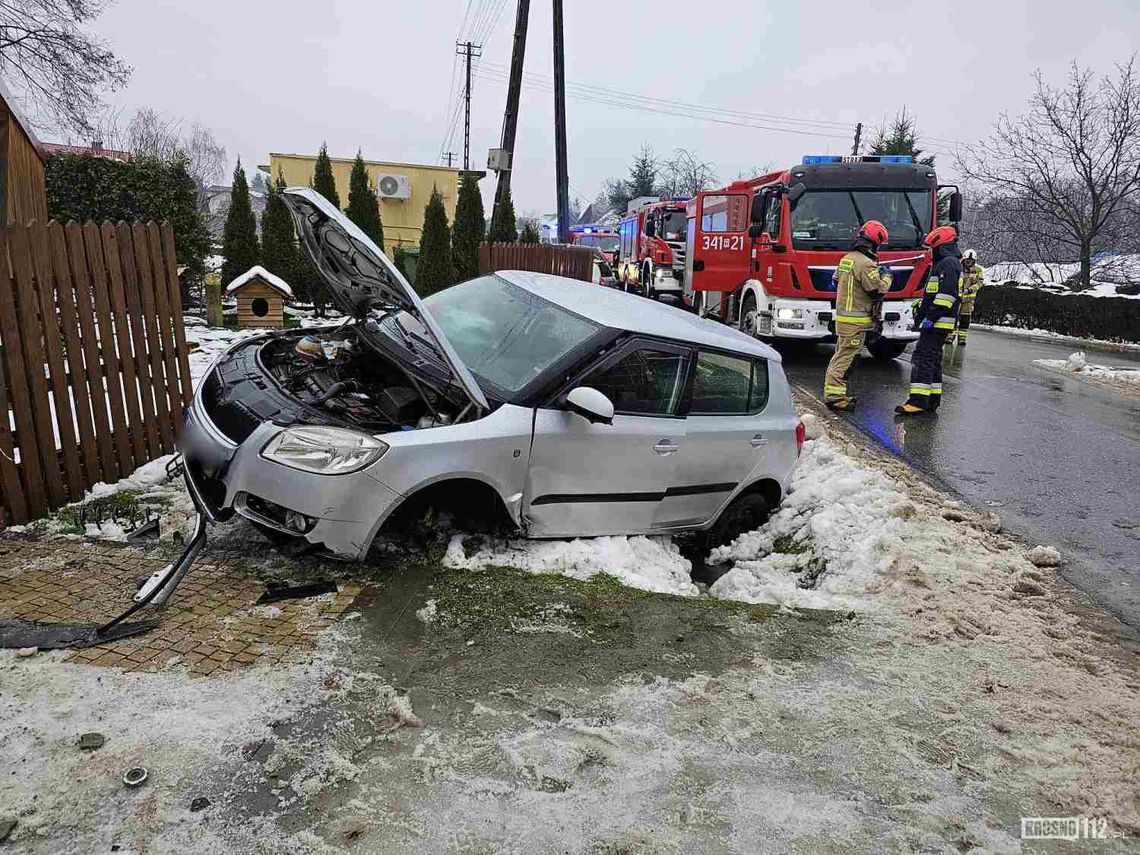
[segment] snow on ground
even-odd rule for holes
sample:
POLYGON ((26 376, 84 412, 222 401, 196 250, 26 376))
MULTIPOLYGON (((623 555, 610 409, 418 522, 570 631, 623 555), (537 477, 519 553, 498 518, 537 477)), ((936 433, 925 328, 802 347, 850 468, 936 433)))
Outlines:
POLYGON ((1008 335, 1031 338, 1040 338, 1051 339, 1059 343, 1071 343, 1093 348, 1115 351, 1140 352, 1140 343, 1122 342, 1098 339, 1089 339, 1063 335, 1052 331, 1036 328, 1030 329, 1015 327, 974 323, 970 329, 990 331, 1008 335))
POLYGON ((1140 255, 1118 255, 1101 259, 1093 264, 1091 270, 1092 288, 1076 292, 1069 285, 1080 272, 1080 262, 1064 263, 1046 263, 998 262, 985 268, 985 279, 991 283, 1003 283, 1014 282, 1026 287, 1038 288, 1060 295, 1081 295, 1097 297, 1122 297, 1130 299, 1140 299, 1140 294, 1121 294, 1116 291, 1119 286, 1133 286, 1140 283, 1140 255))
POLYGON ((1088 363, 1085 351, 1076 351, 1066 359, 1034 359, 1033 363, 1047 369, 1087 380, 1108 382, 1114 384, 1124 384, 1140 388, 1140 368, 1128 368, 1088 363))
POLYGON ((476 570, 496 566, 509 566, 535 573, 554 573, 582 580, 601 572, 608 573, 627 585, 649 591, 695 597, 699 591, 690 578, 691 562, 682 556, 677 545, 668 537, 621 536, 559 540, 494 539, 479 543, 472 555, 465 554, 465 535, 455 534, 451 539, 443 563, 447 567, 476 570))

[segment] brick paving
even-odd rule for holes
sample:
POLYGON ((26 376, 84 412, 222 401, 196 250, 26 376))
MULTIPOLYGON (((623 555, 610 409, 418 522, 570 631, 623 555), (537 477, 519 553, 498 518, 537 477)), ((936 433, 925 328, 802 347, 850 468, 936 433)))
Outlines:
MULTIPOLYGON (((352 582, 339 582, 337 593, 308 599, 284 600, 265 606, 255 605, 266 587, 242 568, 241 562, 214 561, 206 557, 194 566, 163 610, 139 617, 159 617, 159 627, 146 634, 71 652, 67 661, 139 671, 155 671, 165 667, 187 667, 191 675, 201 676, 232 671, 256 664, 272 664, 304 655, 314 649, 318 635, 345 612, 364 588, 352 582)), ((0 620, 19 619, 41 622, 104 623, 129 606, 138 583, 166 564, 135 549, 57 541, 6 541, 0 541, 0 620)))

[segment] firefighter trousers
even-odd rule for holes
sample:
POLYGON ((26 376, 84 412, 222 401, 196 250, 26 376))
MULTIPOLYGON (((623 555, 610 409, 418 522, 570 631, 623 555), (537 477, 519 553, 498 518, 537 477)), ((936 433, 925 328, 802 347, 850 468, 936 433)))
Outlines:
POLYGON ((829 363, 825 374, 824 395, 825 401, 835 401, 847 396, 847 382, 853 370, 855 360, 864 345, 868 326, 857 324, 837 323, 836 328, 837 339, 834 353, 829 363))
POLYGON ((966 342, 968 336, 968 332, 971 322, 971 314, 960 314, 958 320, 957 329, 956 333, 958 342, 962 343, 966 342))
POLYGON ((907 403, 920 408, 930 410, 936 410, 941 402, 942 390, 942 350, 947 334, 946 330, 922 330, 911 358, 912 366, 909 395, 907 403))

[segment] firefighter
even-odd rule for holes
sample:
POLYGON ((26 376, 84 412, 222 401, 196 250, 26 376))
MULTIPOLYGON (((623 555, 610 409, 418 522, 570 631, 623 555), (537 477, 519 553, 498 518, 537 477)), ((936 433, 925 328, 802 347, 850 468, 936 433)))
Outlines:
POLYGON ((936 411, 941 403, 942 389, 942 348, 947 336, 954 330, 961 272, 961 254, 957 245, 957 233, 953 226, 942 226, 934 229, 926 236, 925 243, 933 249, 933 265, 923 298, 915 314, 914 323, 920 334, 913 353, 909 397, 895 412, 900 415, 912 415, 936 411))
POLYGON ((857 400, 847 392, 847 380, 852 370, 855 359, 863 347, 867 332, 873 327, 872 310, 879 296, 888 292, 891 284, 891 275, 888 268, 878 265, 877 249, 888 240, 888 231, 880 221, 868 220, 860 229, 851 249, 840 261, 835 274, 836 284, 836 348, 825 375, 824 400, 829 409, 843 411, 853 409, 857 400))
POLYGON ((977 252, 973 249, 968 249, 963 254, 961 263, 962 269, 962 276, 959 288, 960 303, 956 333, 957 342, 960 346, 965 347, 976 297, 984 284, 984 270, 977 263, 977 252))

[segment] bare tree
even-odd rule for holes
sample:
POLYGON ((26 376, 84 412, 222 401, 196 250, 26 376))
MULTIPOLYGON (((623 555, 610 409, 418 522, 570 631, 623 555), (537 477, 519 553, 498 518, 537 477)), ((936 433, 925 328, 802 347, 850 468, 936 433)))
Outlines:
POLYGON ((118 89, 128 81, 131 71, 102 41, 84 31, 83 26, 98 16, 106 6, 105 0, 0 0, 0 73, 13 84, 41 125, 63 131, 71 130, 88 138, 95 128, 90 118, 99 111, 102 91, 118 89))
POLYGON ((142 108, 135 113, 126 127, 125 136, 126 147, 135 157, 169 160, 173 159, 181 147, 181 139, 180 135, 182 120, 166 117, 152 108, 142 108))
MULTIPOLYGON (((981 205, 991 205, 998 214, 999 227, 1009 228, 1024 241, 1035 241, 1054 250, 1061 246, 1080 259, 1079 286, 1082 290, 1091 287, 1092 256, 1101 250, 1118 248, 1125 212, 1140 194, 1140 83, 1134 74, 1135 57, 1117 68, 1117 74, 1096 80, 1091 71, 1073 64, 1063 89, 1056 89, 1037 72, 1036 89, 1026 114, 1014 119, 1003 113, 987 141, 958 152, 958 168, 980 191, 981 205)), ((1070 260, 1053 257, 1049 261, 1070 260)))
POLYGON ((181 151, 186 155, 188 171, 198 187, 200 202, 207 188, 219 182, 223 176, 226 164, 226 150, 216 138, 211 130, 198 123, 193 123, 190 128, 189 132, 181 141, 181 151))
POLYGON ((694 153, 682 148, 677 148, 673 157, 663 163, 659 184, 661 195, 693 197, 700 191, 709 188, 717 182, 717 174, 712 164, 701 160, 694 153))

